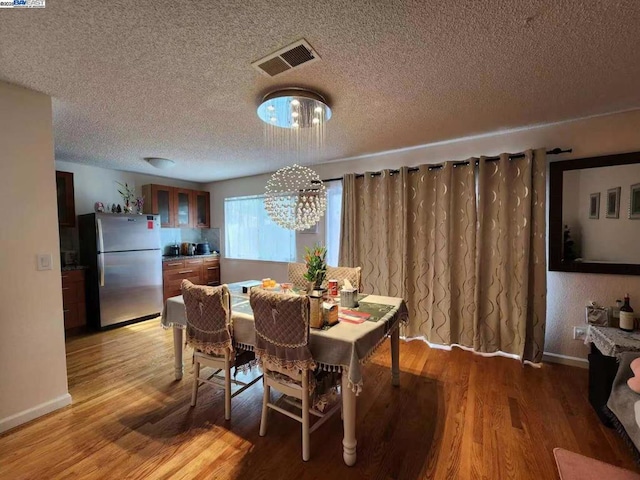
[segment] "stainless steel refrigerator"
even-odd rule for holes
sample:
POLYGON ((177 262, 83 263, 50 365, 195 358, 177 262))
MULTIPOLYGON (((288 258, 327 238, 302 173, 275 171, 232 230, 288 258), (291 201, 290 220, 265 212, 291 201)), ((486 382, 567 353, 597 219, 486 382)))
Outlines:
POLYGON ((161 312, 163 304, 162 279, 162 259, 159 215, 141 215, 94 213, 79 216, 80 254, 81 262, 89 267, 87 274, 87 318, 89 325, 101 329, 117 326, 153 317, 161 312))

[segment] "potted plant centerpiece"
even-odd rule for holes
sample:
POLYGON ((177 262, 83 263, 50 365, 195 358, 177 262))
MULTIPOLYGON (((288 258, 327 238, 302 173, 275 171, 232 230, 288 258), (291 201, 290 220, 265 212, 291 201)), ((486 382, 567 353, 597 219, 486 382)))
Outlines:
POLYGON ((303 276, 309 283, 308 291, 310 299, 310 326, 313 328, 322 328, 323 322, 322 302, 323 292, 322 284, 326 277, 327 268, 326 261, 326 257, 327 251, 325 247, 317 243, 313 248, 305 247, 305 260, 307 271, 303 276))
POLYGON ((309 291, 322 291, 322 285, 326 277, 327 268, 326 261, 326 257, 327 251, 326 247, 320 244, 316 244, 313 248, 305 247, 305 260, 307 271, 304 275, 304 277, 309 283, 309 291))

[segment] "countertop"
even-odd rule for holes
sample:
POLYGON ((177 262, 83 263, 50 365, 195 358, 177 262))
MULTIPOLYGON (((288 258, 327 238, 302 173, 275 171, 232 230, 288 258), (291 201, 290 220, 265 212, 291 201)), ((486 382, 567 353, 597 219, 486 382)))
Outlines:
POLYGON ((65 266, 61 268, 61 271, 66 271, 83 270, 88 269, 88 267, 83 265, 68 265, 70 266, 65 266))
POLYGON ((219 254, 197 254, 195 255, 190 255, 168 256, 163 256, 163 262, 167 261, 186 260, 198 258, 209 258, 213 257, 215 258, 219 258, 219 254))

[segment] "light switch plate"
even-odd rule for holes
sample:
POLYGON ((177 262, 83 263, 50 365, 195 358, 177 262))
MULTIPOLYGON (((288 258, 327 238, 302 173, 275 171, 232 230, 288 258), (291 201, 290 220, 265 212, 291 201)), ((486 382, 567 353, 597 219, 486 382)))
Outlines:
POLYGON ((52 254, 48 253, 44 253, 46 254, 38 254, 37 257, 37 270, 41 271, 46 270, 52 270, 53 268, 52 254))

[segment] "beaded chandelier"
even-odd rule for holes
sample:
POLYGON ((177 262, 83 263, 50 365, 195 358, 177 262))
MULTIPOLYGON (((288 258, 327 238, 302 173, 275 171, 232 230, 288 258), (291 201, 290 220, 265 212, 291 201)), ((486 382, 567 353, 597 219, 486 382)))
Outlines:
MULTIPOLYGON (((265 123, 265 138, 274 146, 278 146, 284 150, 296 149, 299 157, 303 145, 320 148, 324 140, 324 128, 332 113, 324 97, 316 92, 300 88, 290 87, 269 93, 263 99, 257 110, 258 117, 265 123)), ((265 207, 268 214, 276 224, 290 230, 303 230, 311 228, 320 220, 326 209, 326 189, 318 175, 309 168, 295 164, 276 171, 266 185, 265 207)))
POLYGON ((326 209, 326 189, 317 173, 308 168, 295 164, 280 169, 271 177, 266 186, 265 201, 265 208, 272 220, 281 227, 292 230, 304 230, 312 227, 320 220, 326 209))

